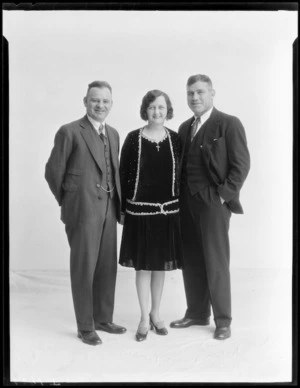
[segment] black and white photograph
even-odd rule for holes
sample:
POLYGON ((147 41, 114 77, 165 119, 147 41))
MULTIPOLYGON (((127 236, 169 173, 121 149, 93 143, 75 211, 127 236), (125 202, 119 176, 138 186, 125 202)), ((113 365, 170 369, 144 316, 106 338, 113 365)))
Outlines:
POLYGON ((5 377, 12 383, 78 383, 178 383, 291 383, 293 379, 293 194, 294 110, 295 48, 298 30, 298 3, 290 3, 290 7, 279 9, 212 10, 206 9, 54 9, 2 9, 3 35, 8 47, 8 210, 9 257, 3 257, 8 267, 9 375, 5 377))

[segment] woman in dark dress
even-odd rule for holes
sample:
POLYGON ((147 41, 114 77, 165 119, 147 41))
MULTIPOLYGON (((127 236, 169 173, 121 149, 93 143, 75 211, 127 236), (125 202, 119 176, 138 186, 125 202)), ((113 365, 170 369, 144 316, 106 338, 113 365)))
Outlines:
POLYGON ((141 118, 148 122, 144 127, 133 131, 128 134, 122 148, 120 164, 120 173, 122 193, 122 211, 125 215, 121 245, 119 263, 123 266, 136 268, 136 286, 141 312, 141 319, 136 334, 136 340, 141 341, 146 339, 149 327, 155 330, 156 334, 165 335, 169 333, 159 315, 159 310, 165 278, 165 271, 181 268, 182 252, 179 212, 179 195, 178 168, 180 147, 177 133, 165 127, 164 121, 173 118, 173 109, 169 98, 164 92, 157 90, 151 90, 144 96, 140 111, 141 118), (148 305, 150 292, 151 294, 151 309, 149 314, 148 305))

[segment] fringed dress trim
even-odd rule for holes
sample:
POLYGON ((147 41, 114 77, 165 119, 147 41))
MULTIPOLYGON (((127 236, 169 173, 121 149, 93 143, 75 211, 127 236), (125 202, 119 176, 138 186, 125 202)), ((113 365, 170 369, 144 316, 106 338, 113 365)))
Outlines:
MULTIPOLYGON (((134 192, 132 199, 132 201, 134 201, 136 197, 138 186, 140 174, 140 162, 142 149, 142 134, 143 128, 140 128, 139 132, 138 147, 138 156, 137 169, 135 185, 134 192)), ((166 134, 167 134, 170 146, 171 153, 172 159, 172 195, 174 198, 175 194, 175 173, 176 175, 175 168, 176 168, 175 161, 173 146, 171 139, 171 137, 168 129, 166 128, 165 127, 166 134)))

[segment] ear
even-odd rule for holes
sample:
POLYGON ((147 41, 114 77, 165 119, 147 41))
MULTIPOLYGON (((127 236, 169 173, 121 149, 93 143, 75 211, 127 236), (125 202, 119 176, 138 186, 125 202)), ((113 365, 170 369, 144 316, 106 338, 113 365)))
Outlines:
POLYGON ((86 108, 87 106, 87 100, 86 95, 83 99, 84 105, 86 108))
POLYGON ((214 89, 212 89, 212 96, 214 97, 216 93, 214 89))

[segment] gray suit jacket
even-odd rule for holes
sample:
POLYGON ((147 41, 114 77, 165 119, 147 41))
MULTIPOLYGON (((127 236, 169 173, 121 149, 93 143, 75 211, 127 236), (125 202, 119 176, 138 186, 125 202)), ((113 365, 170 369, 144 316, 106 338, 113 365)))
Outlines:
MULTIPOLYGON (((101 188, 104 158, 100 154, 100 147, 97 147, 98 136, 86 116, 81 119, 62 126, 56 134, 53 148, 45 169, 45 177, 53 194, 61 208, 61 220, 66 224, 70 226, 86 223, 98 218, 103 212, 103 199, 104 193, 101 188)), ((118 158, 119 148, 119 134, 115 129, 106 124, 107 135, 110 147, 112 165, 114 170, 116 187, 117 205, 117 215, 119 221, 120 219, 120 205, 121 193, 119 171, 119 162, 118 158)))

